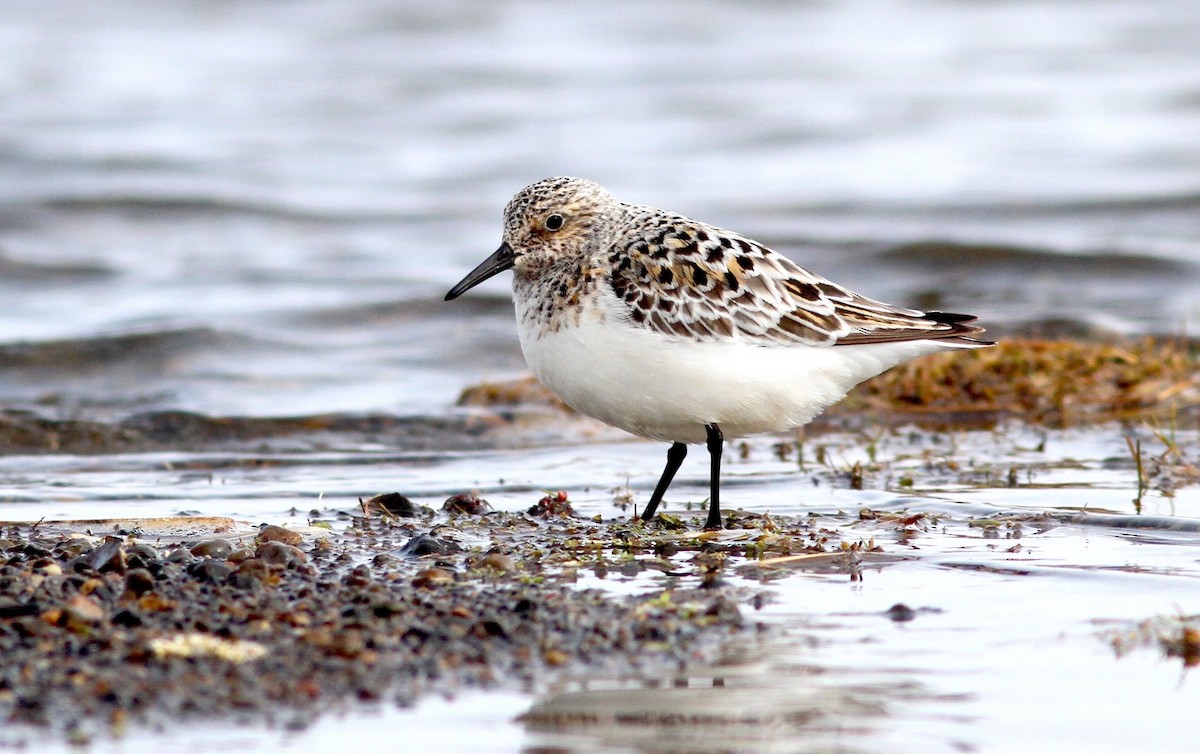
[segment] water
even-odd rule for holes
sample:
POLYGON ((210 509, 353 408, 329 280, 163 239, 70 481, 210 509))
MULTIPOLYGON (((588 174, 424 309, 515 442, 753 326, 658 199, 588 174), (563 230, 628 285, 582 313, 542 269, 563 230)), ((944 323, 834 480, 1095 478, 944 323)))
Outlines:
MULTIPOLYGON (((537 489, 567 487, 583 511, 614 516, 613 489, 627 484, 643 502, 662 462, 660 450, 595 428, 533 428, 496 450, 460 431, 437 443, 439 422, 469 422, 452 404, 463 386, 523 370, 504 282, 492 282, 449 305, 442 294, 499 243, 499 211, 516 189, 553 173, 596 178, 621 197, 683 212, 748 234, 860 292, 897 303, 973 312, 997 335, 1067 328, 1128 334, 1193 332, 1200 300, 1200 5, 1171 2, 699 2, 568 4, 545 2, 129 2, 117 4, 6 1, 0 9, 0 419, 116 423, 154 411, 190 411, 206 417, 368 417, 303 441, 279 440, 271 422, 238 424, 240 441, 75 454, 15 445, 0 461, 0 518, 32 520, 197 513, 290 523, 293 508, 352 506, 357 497, 398 488, 426 505, 473 486, 504 510, 526 507, 537 489)), ((965 524, 965 516, 1086 510, 1130 514, 1136 485, 1119 427, 1058 436, 1039 454, 1020 429, 960 436, 961 458, 1036 467, 1038 484, 1017 490, 946 479, 900 491, 895 475, 921 466, 921 449, 890 438, 893 473, 854 493, 829 475, 815 488, 793 462, 773 461, 766 439, 727 471, 730 503, 751 509, 827 515, 831 526, 853 531, 859 507, 934 510, 959 523, 922 541, 918 558, 881 569, 856 586, 831 575, 799 574, 772 584, 778 598, 761 619, 788 627, 752 669, 724 669, 733 706, 781 692, 801 710, 811 687, 882 712, 854 718, 816 706, 814 726, 709 735, 715 746, 860 751, 1027 750, 1031 741, 1118 751, 1137 742, 1169 751, 1196 693, 1178 664, 1148 650, 1115 660, 1094 622, 1194 611, 1195 537, 1151 537, 1103 527, 1059 526, 1014 560, 1032 575, 964 568, 1010 561, 965 524), (944 609, 901 626, 878 615, 897 600, 944 609)), ((249 750, 307 746, 400 725, 453 751, 476 748, 437 737, 448 715, 503 750, 559 744, 573 751, 654 750, 645 731, 522 729, 511 717, 532 705, 559 703, 603 711, 607 702, 566 690, 494 698, 495 715, 462 700, 329 722, 282 744, 280 731, 225 731, 249 750)), ((1200 516, 1194 491, 1148 496, 1146 512, 1183 519, 1200 516)), ((678 500, 704 498, 704 463, 693 458, 677 481, 678 500)), ((835 440, 837 469, 865 456, 862 437, 835 440)), ((128 752, 157 747, 152 733, 130 733, 128 752)), ((688 707, 663 688, 640 699, 688 707)))
MULTIPOLYGON (((762 580, 752 563, 728 569, 729 584, 766 592, 763 608, 744 607, 746 619, 771 627, 765 634, 745 636, 723 664, 691 667, 679 678, 569 678, 551 688, 424 699, 414 710, 378 705, 327 713, 302 731, 224 723, 132 730, 116 742, 99 737, 89 750, 133 753, 158 751, 167 740, 189 752, 235 743, 244 752, 320 751, 336 745, 378 746, 403 730, 408 742, 433 743, 442 751, 702 752, 920 752, 1066 750, 1085 744, 1089 751, 1179 750, 1198 691, 1186 667, 1152 644, 1117 655, 1110 636, 1129 633, 1144 619, 1196 614, 1195 584, 1200 575, 1200 490, 1189 486, 1169 497, 1153 491, 1142 501, 1146 514, 1173 522, 1175 529, 1115 527, 1105 515, 1131 520, 1133 483, 1120 427, 1046 432, 1012 428, 933 435, 903 431, 878 436, 866 490, 847 489, 843 471, 853 462, 870 463, 862 436, 826 434, 827 465, 777 459, 770 438, 752 440, 744 453, 732 454, 725 472, 727 503, 767 514, 808 516, 846 541, 875 540, 887 558, 864 563, 860 581, 837 569, 799 567, 762 580), (1019 468, 1020 488, 984 483, 988 469, 1019 468), (899 602, 918 611, 911 622, 892 621, 885 612, 899 602), (907 528, 888 521, 919 513, 934 517, 907 528), (1000 521, 994 538, 979 521, 1000 521), (897 487, 901 475, 914 476, 913 486, 897 487)), ((0 475, 28 495, 3 505, 9 519, 147 516, 186 510, 301 527, 310 508, 349 510, 363 490, 402 488, 420 503, 434 505, 469 483, 500 509, 517 510, 542 493, 529 489, 534 480, 567 487, 581 515, 623 516, 614 501, 627 479, 637 499, 645 501, 660 460, 645 442, 624 442, 454 455, 365 458, 363 452, 275 454, 238 466, 237 456, 142 454, 98 458, 2 459, 0 475)), ((652 569, 630 578, 614 571, 602 580, 581 569, 579 586, 630 595, 661 587, 674 578, 652 569)), ((672 500, 696 500, 704 496, 704 460, 693 460, 682 468, 672 500)), ((18 729, 3 730, 0 745, 54 751, 71 748, 18 729)), ((1186 430, 1175 438, 1194 462, 1200 434, 1186 430)), ((689 573, 686 554, 677 557, 678 571, 689 573)), ((1163 450, 1146 437, 1148 455, 1163 450)))
POLYGON ((107 360, 30 368, 5 357, 0 392, 4 403, 184 408, 213 414, 301 414, 322 411, 443 412, 463 384, 521 368, 500 281, 451 306, 440 295, 499 242, 499 210, 517 188, 552 173, 597 178, 623 197, 675 209, 757 236, 811 267, 878 298, 978 312, 998 332, 1060 318, 1120 332, 1188 330, 1196 316, 1200 255, 1200 9, 1175 3, 657 3, 564 8, 540 2, 408 4, 361 0, 350 3, 125 3, 109 8, 81 2, 7 2, 0 29, 0 243, 0 344, 104 340, 129 331, 159 336, 117 345, 107 360), (961 245, 942 255, 896 247, 930 240, 961 245))

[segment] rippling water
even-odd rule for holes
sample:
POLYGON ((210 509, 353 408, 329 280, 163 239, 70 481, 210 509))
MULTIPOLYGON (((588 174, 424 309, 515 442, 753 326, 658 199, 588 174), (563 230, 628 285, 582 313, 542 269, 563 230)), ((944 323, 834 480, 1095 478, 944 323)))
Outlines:
POLYGON ((119 413, 154 408, 265 415, 369 410, 404 415, 446 412, 462 384, 522 368, 504 284, 498 282, 450 306, 439 301, 446 288, 498 243, 500 209, 515 189, 549 174, 594 177, 629 200, 669 207, 759 237, 812 268, 878 298, 979 312, 999 332, 1059 319, 1120 332, 1187 330, 1200 309, 1200 5, 1159 2, 640 3, 460 2, 139 2, 102 4, 8 2, 0 21, 0 324, 0 402, 119 413))
MULTIPOLYGON (((613 516, 621 482, 643 502, 661 465, 661 450, 636 443, 580 444, 468 452, 472 425, 452 407, 462 386, 523 369, 505 281, 492 282, 447 305, 443 292, 498 245, 503 203, 524 184, 555 173, 593 177, 625 199, 669 208, 746 233, 865 294, 901 303, 979 313, 993 333, 1065 331, 1189 333, 1200 313, 1200 7, 1168 0, 804 2, 485 2, 131 0, 120 3, 0 1, 0 428, 59 443, 70 425, 76 444, 39 456, 0 456, 4 519, 152 516, 192 511, 293 524, 307 507, 352 508, 357 497, 398 488, 427 505, 474 485, 501 510, 521 510, 541 488, 565 486, 583 514, 613 516), (285 440, 298 425, 323 437, 313 444, 285 440)), ((1131 512, 1136 474, 1120 429, 1066 435, 1011 428, 904 445, 903 434, 836 440, 821 481, 774 457, 770 439, 754 439, 725 472, 732 506, 827 518, 830 526, 854 532, 860 507, 946 517, 914 541, 887 538, 885 551, 914 556, 854 584, 837 574, 800 574, 773 584, 762 620, 787 629, 756 675, 730 678, 729 708, 800 692, 872 705, 815 706, 814 728, 698 733, 723 752, 767 736, 758 750, 924 751, 1017 750, 1032 740, 1113 752, 1184 741, 1196 694, 1179 667, 1151 653, 1116 662, 1092 622, 1194 613, 1197 489, 1145 497, 1146 512, 1192 524, 1181 532, 1131 532, 1095 522, 1029 529, 1017 547, 980 536, 975 518, 1131 512), (915 488, 844 489, 839 473, 877 444, 898 471, 924 469, 915 488), (894 627, 880 615, 898 600, 945 611, 894 627), (937 487, 941 457, 949 469, 985 467, 980 485, 937 487), (994 484, 1011 467, 1028 477, 1018 490, 994 484)), ((506 696, 323 722, 300 743, 393 743, 395 730, 451 751, 514 750, 518 740, 579 751, 655 749, 633 740, 642 728, 524 733, 510 719, 532 699, 506 696)), ((279 750, 278 731, 236 732, 185 731, 187 741, 253 739, 245 750, 279 750)), ((672 502, 703 499, 707 472, 701 460, 682 469, 672 502)), ((591 695, 555 691, 536 704, 591 709, 591 695)), ((670 703, 679 693, 665 688, 619 699, 670 703)), ((134 730, 127 751, 162 747, 134 730)))

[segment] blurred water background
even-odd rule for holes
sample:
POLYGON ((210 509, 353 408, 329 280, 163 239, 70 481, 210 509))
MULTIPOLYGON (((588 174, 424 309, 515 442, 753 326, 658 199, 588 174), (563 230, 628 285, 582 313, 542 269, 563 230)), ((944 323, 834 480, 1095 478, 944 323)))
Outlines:
POLYGON ((1200 4, 1172 2, 1077 1, 683 2, 320 2, 159 0, 112 3, 3 0, 0 12, 0 407, 108 418, 154 409, 181 409, 213 415, 301 415, 321 412, 446 413, 463 385, 522 369, 505 282, 493 282, 454 304, 442 304, 443 291, 498 245, 501 207, 518 188, 550 174, 595 178, 626 200, 662 206, 749 234, 856 290, 885 300, 979 313, 994 333, 1085 331, 1188 333, 1200 307, 1200 4))
MULTIPOLYGON (((298 525, 309 508, 352 510, 358 497, 399 489, 427 506, 474 486, 500 510, 524 510, 546 489, 567 488, 581 514, 614 517, 622 491, 644 501, 662 465, 661 448, 637 442, 550 442, 516 451, 507 426, 479 452, 454 401, 464 386, 522 371, 506 280, 492 281, 449 305, 443 293, 498 245, 503 204, 525 184, 556 173, 592 177, 628 201, 658 205, 748 234, 864 294, 898 303, 978 313, 992 334, 1193 335, 1200 308, 1200 3, 1165 0, 912 0, 632 2, 305 0, 0 0, 0 437, 0 500, 5 520, 203 514, 298 525), (95 433, 101 456, 52 451, 68 421, 84 419, 95 433), (326 432, 324 443, 275 446, 257 439, 306 427, 326 432), (131 442, 94 427, 134 427, 131 442), (189 426, 216 442, 189 445, 189 426)), ((169 726, 91 748, 127 752, 236 744, 245 752, 395 745, 395 733, 451 751, 657 751, 1027 751, 1032 741, 1062 751, 1180 750, 1197 695, 1179 664, 1150 651, 1118 661, 1099 630, 1194 611, 1200 489, 1141 490, 1124 432, 1148 430, 1111 427, 1062 432, 1006 425, 997 432, 830 438, 827 468, 782 460, 763 437, 727 457, 728 504, 763 513, 817 516, 851 536, 875 537, 904 560, 854 583, 842 573, 805 573, 773 583, 757 619, 774 625, 758 666, 730 678, 722 710, 780 705, 786 726, 624 726, 553 735, 524 729, 512 718, 530 705, 591 704, 588 693, 501 694, 325 719, 289 744, 276 729, 169 726), (941 523, 915 535, 859 519, 863 507, 897 514, 926 511, 941 523), (877 461, 918 480, 899 490, 890 471, 863 490, 848 490, 841 469, 877 461), (1181 527, 1135 530, 1072 517, 1107 512, 1128 520, 1139 509, 1181 527), (1027 524, 1018 544, 988 538, 975 523, 1014 514, 1027 524), (882 618, 896 601, 934 609, 909 625, 882 618), (1018 471, 1019 487, 996 484, 991 474, 1018 471), (945 469, 975 469, 980 479, 967 483, 945 469)), ((700 456, 682 470, 669 503, 703 500, 708 470, 700 456)), ((52 752, 74 746, 0 728, 0 746, 52 752)), ((580 584, 634 592, 667 577, 652 573, 580 584)), ((648 696, 617 691, 621 704, 673 704, 679 690, 656 684, 648 696)))

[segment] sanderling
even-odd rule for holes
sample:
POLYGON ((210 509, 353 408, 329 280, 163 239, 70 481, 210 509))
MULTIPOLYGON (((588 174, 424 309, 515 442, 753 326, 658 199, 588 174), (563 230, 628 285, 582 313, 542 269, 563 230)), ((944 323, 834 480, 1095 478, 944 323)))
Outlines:
POLYGON ((503 244, 445 295, 448 301, 504 270, 514 270, 513 288, 520 343, 526 360, 537 378, 576 410, 638 436, 671 443, 665 468, 641 518, 650 521, 692 443, 705 442, 710 455, 710 497, 706 528, 720 528, 719 471, 724 439, 797 428, 845 396, 853 386, 902 362, 936 351, 992 345, 974 337, 983 332, 970 315, 921 311, 885 304, 859 295, 806 270, 789 259, 744 236, 651 207, 623 203, 593 181, 560 176, 535 183, 518 192, 505 208, 503 244))

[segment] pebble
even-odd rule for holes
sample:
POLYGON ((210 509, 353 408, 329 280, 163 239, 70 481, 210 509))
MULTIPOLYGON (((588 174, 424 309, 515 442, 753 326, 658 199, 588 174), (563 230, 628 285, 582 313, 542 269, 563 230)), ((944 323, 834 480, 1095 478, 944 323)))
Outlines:
POLYGON ((83 595, 76 595, 67 601, 60 612, 61 619, 47 621, 53 624, 61 625, 77 633, 82 632, 83 628, 99 622, 106 617, 106 612, 97 600, 83 595))
POLYGON ((277 541, 268 541, 259 545, 255 554, 257 558, 270 565, 280 566, 290 568, 307 561, 307 555, 297 547, 277 541))
POLYGON ((513 573, 516 569, 516 562, 512 557, 499 553, 490 553, 481 559, 480 566, 493 569, 505 573, 513 573))
POLYGON ((233 572, 233 567, 224 561, 210 558, 206 558, 189 564, 186 570, 189 575, 203 582, 215 584, 223 584, 233 572))
POLYGON ((88 565, 93 569, 99 572, 110 572, 123 573, 127 566, 127 555, 123 545, 123 540, 109 535, 103 544, 93 550, 87 558, 88 565))
POLYGON ((297 546, 303 543, 304 539, 302 535, 298 533, 276 525, 266 525, 261 528, 259 533, 254 540, 258 543, 271 542, 279 542, 288 545, 297 546))
POLYGON ((134 597, 138 597, 154 589, 155 581, 154 577, 148 569, 142 568, 128 570, 125 576, 125 582, 126 588, 134 597))
MULTIPOLYGON (((442 526, 428 533, 407 522, 359 520, 346 534, 332 533, 333 542, 301 549, 263 528, 253 549, 210 538, 179 547, 111 537, 98 543, 6 528, 7 547, 0 549, 0 654, 4 663, 0 715, 6 726, 38 724, 63 734, 121 719, 123 725, 168 729, 183 711, 192 720, 230 716, 268 721, 293 713, 311 717, 358 699, 396 699, 409 705, 421 694, 505 685, 514 689, 574 666, 580 657, 616 670, 673 672, 683 663, 711 661, 742 624, 736 605, 718 590, 704 593, 675 588, 667 607, 651 607, 659 592, 623 597, 563 585, 556 578, 498 579, 496 573, 548 574, 546 559, 561 549, 546 537, 574 538, 581 523, 539 525, 530 548, 530 523, 524 515, 495 513, 485 518, 461 518, 470 533, 442 526), (454 540, 472 541, 477 535, 508 542, 506 550, 464 552, 454 540)), ((275 527, 301 543, 298 533, 275 527)))
POLYGON ((202 541, 191 547, 189 552, 196 557, 204 557, 222 559, 228 559, 234 550, 234 546, 229 540, 221 538, 216 538, 202 541))
POLYGON ((435 567, 423 570, 417 573, 412 582, 413 586, 424 589, 432 589, 454 583, 454 575, 445 569, 435 567))
POLYGON ((431 555, 442 555, 454 552, 459 548, 454 543, 424 534, 420 534, 409 539, 398 551, 399 556, 410 558, 431 555))

